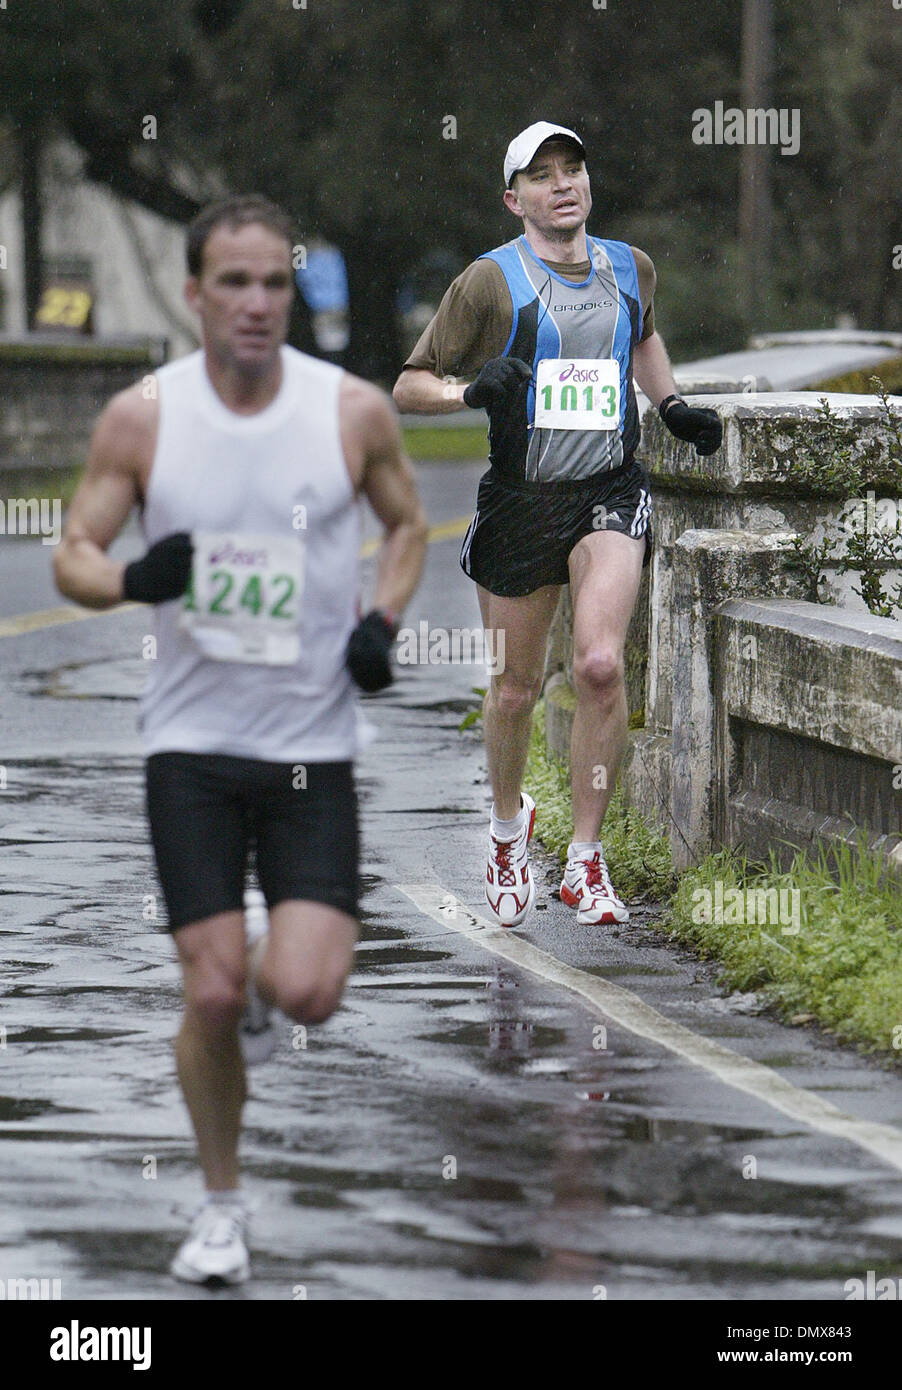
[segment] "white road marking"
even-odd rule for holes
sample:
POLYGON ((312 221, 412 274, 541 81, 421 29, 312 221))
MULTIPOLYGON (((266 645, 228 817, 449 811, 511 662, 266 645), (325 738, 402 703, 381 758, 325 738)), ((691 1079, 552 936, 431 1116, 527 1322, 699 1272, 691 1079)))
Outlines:
POLYGON ((579 995, 597 1012, 631 1032, 664 1047, 731 1086, 761 1100, 796 1121, 859 1146, 902 1172, 902 1131, 844 1113, 829 1102, 784 1080, 779 1074, 664 1016, 629 990, 568 965, 506 929, 495 926, 436 884, 396 885, 421 912, 454 931, 477 941, 480 946, 541 978, 579 995))

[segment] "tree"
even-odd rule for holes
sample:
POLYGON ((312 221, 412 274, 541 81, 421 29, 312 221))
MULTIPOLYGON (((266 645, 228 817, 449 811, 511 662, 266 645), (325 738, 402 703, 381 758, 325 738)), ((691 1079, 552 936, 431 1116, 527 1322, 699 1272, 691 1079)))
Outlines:
MULTIPOLYGON (((482 251, 516 234, 519 225, 501 208, 501 163, 507 139, 536 118, 557 119, 581 132, 589 150, 595 205, 589 230, 631 241, 651 253, 659 270, 658 320, 676 357, 739 347, 749 326, 737 225, 741 151, 732 146, 697 146, 691 138, 693 110, 740 103, 740 7, 732 0, 669 0, 665 21, 659 6, 589 7, 586 0, 456 0, 455 5, 427 6, 420 0, 311 0, 306 10, 284 0, 133 0, 125 7, 99 0, 57 0, 53 6, 16 5, 0 13, 0 115, 21 146, 65 129, 84 151, 87 176, 163 215, 186 221, 201 202, 229 191, 257 189, 286 205, 296 221, 298 241, 319 233, 339 245, 347 257, 352 300, 349 367, 388 383, 400 365, 396 307, 399 284, 422 254, 441 251, 460 267, 482 251)), ((815 326, 848 309, 867 327, 895 326, 900 312, 900 277, 891 267, 901 208, 894 153, 902 99, 897 85, 902 27, 887 5, 876 14, 868 0, 837 0, 818 21, 785 0, 773 0, 777 35, 773 104, 802 110, 802 147, 794 157, 772 154, 774 221, 772 287, 762 314, 766 327, 815 326)))

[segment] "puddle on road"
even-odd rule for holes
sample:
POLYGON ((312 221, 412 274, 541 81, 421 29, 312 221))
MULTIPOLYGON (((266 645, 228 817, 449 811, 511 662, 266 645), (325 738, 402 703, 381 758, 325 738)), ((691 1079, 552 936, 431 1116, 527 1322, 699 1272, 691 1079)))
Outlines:
POLYGON ((488 1034, 488 1047, 491 1052, 511 1052, 519 1054, 531 1051, 535 1044, 535 1030, 531 1022, 515 1020, 494 1020, 489 1023, 488 1034))
POLYGON ((424 950, 415 946, 405 947, 376 941, 378 942, 361 942, 355 951, 355 975, 358 970, 366 972, 378 969, 392 968, 397 964, 410 964, 431 962, 450 958, 450 952, 437 950, 424 950), (374 953, 371 959, 368 952, 374 953))
MULTIPOLYGON (((465 1024, 442 1031, 417 1034, 425 1041, 476 1049, 483 1047, 501 1048, 506 1038, 512 1043, 514 1039, 522 1039, 526 1042, 531 1041, 536 1048, 549 1050, 561 1045, 566 1041, 566 1034, 559 1030, 536 1024, 526 1019, 506 1019, 488 1018, 483 1022, 465 1024)), ((570 1063, 565 1066, 570 1069, 570 1063)))
MULTIPOLYGON (((719 1141, 740 1144, 748 1144, 766 1139, 762 1131, 732 1126, 664 1118, 656 1118, 640 1115, 632 1115, 623 1119, 622 1130, 624 1137, 633 1142, 665 1143, 678 1142, 701 1144, 719 1141)), ((617 1094, 617 1103, 622 1104, 628 1103, 622 1093, 617 1094)))
POLYGON ((137 701, 143 692, 147 678, 147 667, 144 661, 130 657, 118 659, 98 659, 63 664, 48 670, 23 671, 16 684, 18 692, 31 697, 60 699, 137 701))
POLYGON ((362 979, 355 976, 349 980, 349 985, 362 989, 389 989, 422 991, 441 990, 455 990, 484 985, 491 983, 483 977, 470 978, 466 977, 430 977, 426 976, 394 977, 383 979, 374 979, 369 975, 362 979))
POLYGON ((59 1106, 47 1099, 35 1098, 24 1099, 16 1097, 0 1096, 0 1122, 16 1122, 53 1113, 60 1114, 82 1113, 76 1108, 59 1106))
MULTIPOLYGON (((874 1218, 874 1189, 886 1201, 888 1174, 843 1187, 817 1186, 813 1158, 833 1159, 829 1144, 776 1123, 772 1133, 728 1123, 743 1111, 726 1107, 722 1123, 680 1117, 681 1104, 708 1113, 704 1080, 693 1088, 672 1059, 610 1026, 608 1048, 593 1048, 594 1017, 569 998, 510 968, 482 967, 442 933, 411 934, 412 913, 393 907, 383 877, 364 875, 365 900, 382 908, 366 914, 346 1009, 312 1035, 306 1053, 281 1051, 252 1077, 245 1135, 245 1165, 253 1194, 263 1196, 254 1264, 287 1287, 332 1268, 338 1297, 387 1278, 423 1280, 441 1296, 493 1296, 493 1283, 520 1295, 555 1296, 555 1284, 607 1284, 615 1297, 629 1271, 670 1298, 716 1277, 724 1297, 740 1297, 756 1277, 790 1298, 802 1279, 819 1279, 848 1260, 871 1268, 892 1245, 893 1223, 853 1236, 855 1224, 874 1218), (757 1156, 758 1180, 743 1180, 743 1156, 757 1156), (441 1165, 453 1156, 457 1175, 446 1182, 441 1165)), ((127 928, 124 907, 122 931, 79 933, 84 955, 74 962, 75 931, 32 929, 14 947, 20 970, 60 969, 55 988, 24 983, 6 990, 10 1042, 25 1043, 23 1089, 42 1093, 0 1098, 4 1163, 19 1191, 29 1190, 26 1220, 52 1232, 76 1262, 70 1296, 92 1279, 105 1296, 174 1296, 164 1273, 172 1251, 172 1195, 194 1197, 198 1176, 173 1071, 171 1039, 178 1013, 178 987, 146 973, 168 961, 165 936, 127 928), (145 1185, 165 1207, 166 1235, 125 1228, 134 1217, 150 1228, 157 1214, 139 1179, 144 1154, 159 1154, 162 1183, 145 1185), (89 1176, 71 1177, 73 1150, 89 1176), (58 1128, 55 1116, 86 1115, 58 1128)), ((140 765, 123 759, 113 780, 96 762, 27 771, 18 788, 39 797, 8 831, 42 835, 49 856, 58 835, 96 825, 135 901, 134 851, 114 837, 141 824, 140 765)), ((91 859, 87 879, 47 905, 59 922, 105 913, 112 866, 74 843, 72 851, 91 859)), ((631 966, 618 973, 666 977, 674 971, 631 966)))
POLYGON ((84 985, 67 983, 61 986, 41 986, 19 985, 5 991, 5 998, 56 998, 60 996, 70 996, 96 994, 116 996, 135 995, 143 999, 141 988, 128 985, 95 983, 84 985))
POLYGON ((18 1030, 7 1037, 9 1044, 40 1042, 50 1043, 88 1041, 104 1041, 118 1038, 141 1035, 141 1030, 133 1029, 103 1029, 52 1027, 33 1027, 18 1030))

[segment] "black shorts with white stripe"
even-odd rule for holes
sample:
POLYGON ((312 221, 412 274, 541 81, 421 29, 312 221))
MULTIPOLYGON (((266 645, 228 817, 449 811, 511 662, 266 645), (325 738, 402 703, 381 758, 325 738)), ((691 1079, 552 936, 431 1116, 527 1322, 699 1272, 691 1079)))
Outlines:
POLYGON ((506 597, 524 596, 543 586, 569 583, 568 556, 580 539, 601 530, 617 531, 645 543, 643 565, 649 564, 652 545, 650 478, 642 466, 633 458, 616 470, 573 481, 528 483, 503 480, 490 468, 479 482, 476 513, 462 545, 460 564, 469 577, 494 594, 506 597))

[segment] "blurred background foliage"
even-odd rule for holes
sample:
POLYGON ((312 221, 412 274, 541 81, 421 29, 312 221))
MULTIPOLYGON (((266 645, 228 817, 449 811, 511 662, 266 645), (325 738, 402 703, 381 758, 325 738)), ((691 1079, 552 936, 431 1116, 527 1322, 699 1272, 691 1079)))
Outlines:
POLYGON ((652 256, 658 271, 657 318, 674 359, 687 359, 742 346, 749 330, 832 327, 838 321, 874 330, 899 327, 902 272, 893 269, 893 246, 902 241, 902 181, 899 177, 902 16, 887 0, 823 0, 816 6, 772 0, 773 64, 769 105, 800 110, 801 144, 798 155, 769 152, 774 216, 758 303, 750 317, 738 223, 740 149, 692 143, 694 109, 741 105, 742 5, 733 0, 607 0, 482 0, 427 4, 409 0, 200 0, 56 1, 52 5, 14 0, 0 14, 0 189, 17 180, 26 192, 26 245, 40 245, 40 197, 30 177, 45 141, 63 131, 82 149, 87 177, 167 217, 185 222, 202 202, 227 191, 261 190, 283 204, 295 219, 299 242, 318 234, 339 245, 347 260, 352 308, 348 367, 390 381, 404 358, 398 292, 435 304, 443 283, 478 254, 516 234, 520 226, 502 208, 502 158, 509 138, 534 119, 551 118, 580 131, 588 149, 594 204, 589 231, 638 244, 652 256), (157 139, 143 138, 147 115, 157 119, 157 139))

